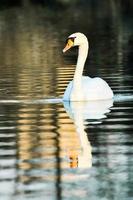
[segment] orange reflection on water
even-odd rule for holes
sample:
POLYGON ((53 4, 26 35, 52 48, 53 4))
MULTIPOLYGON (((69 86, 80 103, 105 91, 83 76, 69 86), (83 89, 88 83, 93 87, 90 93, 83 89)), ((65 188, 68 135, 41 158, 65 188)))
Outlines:
POLYGON ((62 105, 57 106, 57 105, 43 105, 39 106, 35 105, 30 108, 27 105, 19 109, 18 116, 18 131, 19 129, 18 138, 18 155, 20 160, 19 167, 24 170, 29 169, 55 169, 58 161, 60 168, 74 168, 79 166, 83 167, 83 164, 81 165, 82 156, 84 156, 82 142, 87 139, 86 143, 89 144, 88 141, 87 136, 84 137, 85 132, 82 133, 82 137, 77 131, 72 119, 69 118, 62 105), (55 115, 55 106, 57 111, 58 115, 55 115))

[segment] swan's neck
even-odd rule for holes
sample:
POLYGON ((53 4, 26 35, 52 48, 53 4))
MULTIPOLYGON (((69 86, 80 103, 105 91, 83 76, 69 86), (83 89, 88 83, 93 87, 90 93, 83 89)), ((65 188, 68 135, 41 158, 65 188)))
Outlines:
POLYGON ((88 46, 88 41, 86 40, 83 44, 79 46, 78 55, 77 63, 75 72, 74 77, 74 81, 73 79, 74 83, 74 88, 75 92, 77 90, 79 92, 81 85, 81 80, 84 67, 85 62, 88 54, 88 50, 89 44, 88 46))

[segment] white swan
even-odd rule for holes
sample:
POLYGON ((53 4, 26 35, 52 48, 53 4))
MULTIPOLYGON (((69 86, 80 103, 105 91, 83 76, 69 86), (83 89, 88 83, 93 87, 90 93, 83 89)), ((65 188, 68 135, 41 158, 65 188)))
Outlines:
POLYGON ((64 94, 63 99, 65 101, 82 101, 97 100, 112 99, 113 97, 113 92, 107 83, 102 79, 98 77, 92 78, 91 78, 87 76, 82 76, 82 74, 85 62, 88 54, 88 50, 89 46, 87 38, 83 33, 73 33, 67 38, 65 49, 64 47, 63 52, 65 52, 69 49, 74 46, 79 46, 79 50, 78 55, 77 64, 74 76, 74 78, 68 85, 64 94))

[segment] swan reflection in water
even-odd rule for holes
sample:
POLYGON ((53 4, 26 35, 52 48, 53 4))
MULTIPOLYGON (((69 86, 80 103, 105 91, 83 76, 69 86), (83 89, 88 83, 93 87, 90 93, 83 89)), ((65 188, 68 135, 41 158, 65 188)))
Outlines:
POLYGON ((79 138, 80 148, 76 148, 76 144, 75 144, 73 148, 68 150, 68 156, 70 160, 70 167, 73 168, 79 167, 80 168, 90 168, 92 165, 92 150, 90 142, 88 139, 87 134, 85 131, 85 124, 87 121, 87 125, 90 124, 97 124, 102 123, 102 119, 106 118, 108 113, 110 112, 110 109, 113 105, 113 101, 111 98, 110 100, 106 100, 83 102, 64 102, 64 106, 68 114, 73 120, 76 127, 77 136, 78 140, 79 138), (76 152, 75 148, 76 149, 78 150, 76 152))

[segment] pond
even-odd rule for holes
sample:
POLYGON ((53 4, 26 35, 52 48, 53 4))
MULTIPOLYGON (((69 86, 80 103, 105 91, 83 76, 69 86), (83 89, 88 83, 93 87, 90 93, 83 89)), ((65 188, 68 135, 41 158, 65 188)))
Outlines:
POLYGON ((0 200, 15 200, 19 199, 24 200, 48 200, 79 200, 77 199, 92 200, 131 200, 133 196, 133 142, 132 138, 133 128, 133 62, 132 56, 133 42, 133 20, 129 13, 125 13, 120 5, 115 4, 115 1, 103 1, 101 4, 84 1, 84 4, 73 5, 68 5, 59 9, 38 5, 32 5, 25 7, 20 6, 4 8, 0 10, 0 200), (62 53, 66 38, 70 34, 77 31, 82 32, 86 34, 90 43, 90 49, 88 58, 84 70, 84 74, 92 77, 97 76, 101 77, 107 81, 113 90, 115 95, 114 100, 96 102, 76 103, 64 103, 62 99, 65 89, 69 81, 72 80, 75 69, 77 50, 73 49, 64 55, 62 53))

